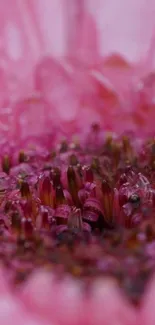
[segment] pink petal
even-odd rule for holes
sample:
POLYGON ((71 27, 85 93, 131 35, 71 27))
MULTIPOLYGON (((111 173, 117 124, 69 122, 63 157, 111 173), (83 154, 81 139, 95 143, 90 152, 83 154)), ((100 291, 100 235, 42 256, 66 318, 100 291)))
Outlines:
POLYGON ((48 103, 40 96, 34 95, 30 96, 17 102, 14 108, 15 115, 15 119, 14 122, 16 126, 15 133, 18 129, 18 136, 20 135, 21 138, 26 138, 27 136, 31 137, 36 136, 40 133, 40 135, 42 134, 48 133, 48 129, 51 125, 50 124, 50 120, 48 112, 50 108, 48 103))
POLYGON ((92 300, 90 309, 91 313, 91 317, 92 324, 98 325, 105 324, 111 325, 115 324, 124 325, 131 325, 136 324, 137 315, 135 311, 132 306, 128 303, 126 299, 117 287, 111 280, 105 279, 106 280, 97 281, 94 286, 92 294, 92 300))
POLYGON ((30 310, 35 313, 47 318, 51 315, 52 299, 53 301, 52 295, 52 291, 54 296, 55 291, 56 293, 54 286, 51 275, 49 273, 43 272, 39 272, 39 271, 34 273, 27 283, 26 282, 21 293, 21 296, 25 306, 30 310))
POLYGON ((12 320, 15 320, 16 324, 20 324, 20 321, 21 323, 23 318, 22 315, 24 312, 20 305, 14 296, 12 296, 9 294, 4 294, 6 295, 0 296, 0 323, 5 325, 9 324, 8 325, 12 323, 12 320))
MULTIPOLYGON (((58 119, 59 121, 68 121, 75 119, 77 112, 78 106, 78 99, 75 95, 75 91, 73 81, 69 73, 65 69, 62 64, 51 57, 46 57, 36 66, 35 73, 35 79, 36 89, 40 91, 45 97, 50 104, 51 102, 54 109, 55 110, 50 112, 52 120, 53 118, 56 124, 58 119)), ((47 109, 46 112, 47 114, 47 109)))
POLYGON ((153 277, 149 283, 146 290, 142 303, 141 308, 140 316, 140 320, 139 324, 150 325, 154 325, 155 323, 154 303, 155 299, 155 277, 153 277))
POLYGON ((84 305, 80 287, 74 281, 68 280, 61 281, 59 282, 53 281, 51 275, 47 273, 43 272, 39 272, 34 274, 27 284, 26 282, 24 289, 21 294, 22 300, 27 308, 37 315, 44 319, 51 320, 59 324, 77 324, 77 325, 83 321, 84 314, 85 312, 84 305))

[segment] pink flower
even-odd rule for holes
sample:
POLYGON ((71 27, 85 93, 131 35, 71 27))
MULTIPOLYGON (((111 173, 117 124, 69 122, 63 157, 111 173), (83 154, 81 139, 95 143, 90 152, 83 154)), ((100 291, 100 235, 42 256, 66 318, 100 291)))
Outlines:
POLYGON ((155 45, 154 30, 154 0, 131 1, 74 0, 58 0, 18 1, 11 3, 7 0, 0 4, 1 21, 0 26, 0 150, 1 154, 0 181, 0 324, 33 325, 114 325, 151 325, 155 324, 154 309, 155 282, 154 273, 155 268, 154 255, 155 229, 154 223, 155 203, 155 142, 154 138, 155 96, 154 49, 155 45))

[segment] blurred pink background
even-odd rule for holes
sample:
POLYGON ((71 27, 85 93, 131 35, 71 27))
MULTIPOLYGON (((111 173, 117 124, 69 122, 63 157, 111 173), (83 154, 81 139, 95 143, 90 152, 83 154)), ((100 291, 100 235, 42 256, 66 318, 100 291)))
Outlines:
POLYGON ((98 37, 95 51, 99 51, 99 55, 106 55, 112 52, 120 52, 125 55, 128 60, 135 61, 146 58, 154 34, 155 24, 154 20, 155 10, 154 0, 141 0, 137 1, 133 0, 60 0, 13 0, 0 1, 0 11, 1 15, 0 26, 0 43, 1 57, 8 57, 8 63, 13 62, 15 68, 22 67, 24 61, 25 69, 44 54, 51 54, 55 56, 61 57, 68 54, 68 52, 75 50, 76 37, 80 34, 81 45, 87 37, 87 43, 91 48, 92 37, 93 19, 98 37), (71 44, 71 37, 72 39, 72 47, 71 44))
MULTIPOLYGON (((120 112, 131 110, 131 106, 137 109, 134 104, 130 105, 131 92, 138 84, 139 76, 144 76, 154 69, 155 61, 154 57, 155 43, 155 4, 153 0, 40 0, 6 0, 0 2, 0 97, 1 117, 0 131, 6 134, 9 130, 10 136, 16 135, 17 129, 20 136, 25 136, 24 124, 28 125, 30 134, 38 134, 47 128, 47 123, 54 118, 56 126, 63 121, 70 124, 65 124, 65 128, 75 129, 75 121, 77 126, 84 127, 85 121, 99 121, 105 112, 106 118, 105 128, 114 128, 111 121, 120 115, 123 121, 124 117, 120 112), (104 67, 104 72, 102 73, 104 58, 114 53, 120 53, 129 63, 121 61, 116 58, 115 62, 110 63, 110 68, 104 67), (41 101, 38 107, 38 96, 34 101, 17 102, 28 97, 38 90, 41 101), (44 56, 56 58, 58 62, 48 59, 42 62, 44 56), (40 122, 38 128, 36 124, 39 118, 40 122), (2 108, 11 107, 11 111, 2 108), (120 114, 116 113, 116 108, 119 109, 120 114), (103 111, 103 101, 106 105, 103 111), (80 120, 82 113, 84 119, 80 120), (111 69, 112 64, 116 66, 111 69)), ((146 120, 146 116, 134 117, 137 122, 146 120)), ((122 121, 118 121, 116 131, 120 128, 122 121)), ((128 125, 133 124, 128 115, 128 125)), ((151 89, 155 89, 153 80, 153 85, 151 89)))

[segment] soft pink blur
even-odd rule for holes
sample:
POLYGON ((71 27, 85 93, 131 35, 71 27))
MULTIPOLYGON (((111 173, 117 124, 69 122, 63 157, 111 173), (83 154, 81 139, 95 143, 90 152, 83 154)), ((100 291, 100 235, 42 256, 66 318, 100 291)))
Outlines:
MULTIPOLYGON (((146 59, 150 46, 154 32, 154 20, 155 6, 153 0, 142 0, 138 1, 132 0, 117 0, 117 2, 113 0, 51 0, 23 0, 22 2, 18 0, 13 1, 7 0, 0 3, 1 21, 0 25, 1 43, 1 50, 16 67, 18 60, 18 67, 26 68, 29 64, 37 60, 44 54, 51 54, 55 56, 61 57, 67 54, 69 47, 71 51, 70 40, 71 42, 71 31, 75 33, 78 25, 78 31, 81 35, 81 44, 85 35, 87 35, 87 45, 90 44, 95 32, 87 28, 89 24, 96 24, 96 31, 98 35, 98 41, 96 45, 98 48, 93 51, 99 51, 99 55, 107 55, 114 52, 119 52, 126 56, 126 58, 132 61, 139 61, 139 59, 146 59), (24 67, 21 65, 24 61, 24 67), (83 28, 82 33, 79 31, 83 28)), ((75 37, 73 41, 75 47, 75 37)))
MULTIPOLYGON (((130 129, 139 132, 143 126, 144 133, 153 130, 154 109, 150 108, 150 104, 146 98, 146 106, 141 103, 141 91, 147 97, 148 89, 143 78, 153 71, 155 63, 154 56, 155 35, 154 20, 155 6, 153 0, 116 0, 38 0, 8 0, 0 2, 0 80, 1 84, 0 93, 0 132, 4 137, 8 136, 12 139, 21 139, 25 139, 29 125, 29 135, 38 136, 38 129, 41 134, 47 130, 47 124, 61 129, 61 133, 72 132, 78 132, 90 125, 92 121, 100 121, 104 128, 119 132, 130 129)), ((155 75, 151 80, 151 94, 154 108, 155 75)))

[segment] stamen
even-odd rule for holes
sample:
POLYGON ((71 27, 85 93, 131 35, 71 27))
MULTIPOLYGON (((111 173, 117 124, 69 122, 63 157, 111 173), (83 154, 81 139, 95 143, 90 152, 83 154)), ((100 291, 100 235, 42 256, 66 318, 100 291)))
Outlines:
POLYGON ((8 155, 4 155, 2 158, 2 168, 3 172, 6 172, 4 173, 9 174, 12 164, 11 163, 11 159, 8 155))

